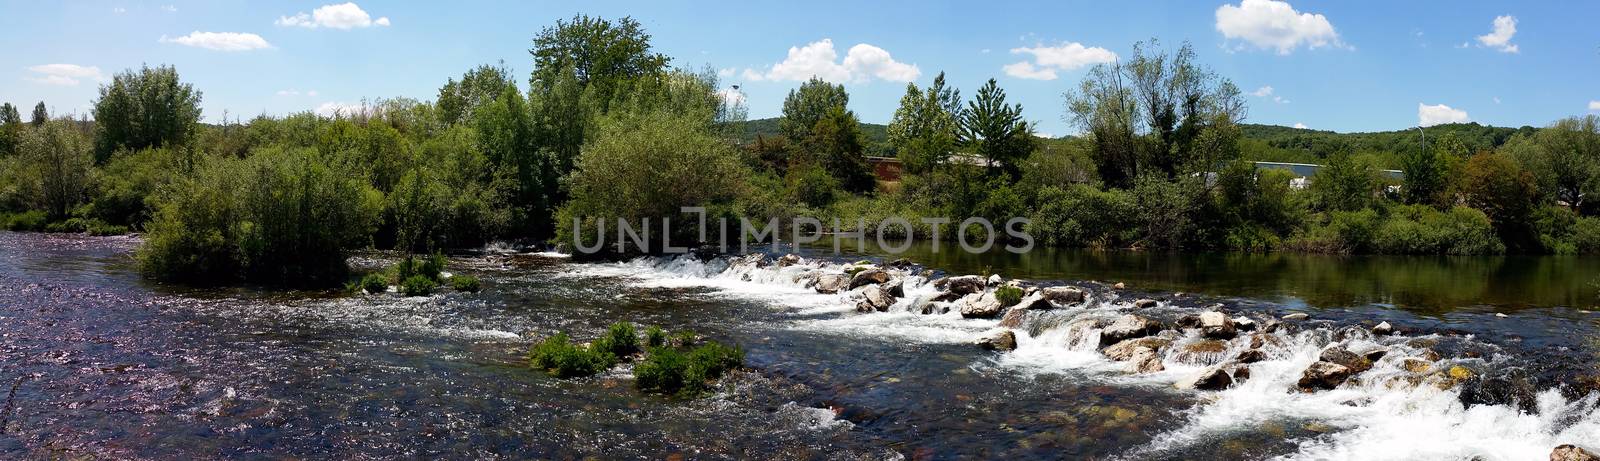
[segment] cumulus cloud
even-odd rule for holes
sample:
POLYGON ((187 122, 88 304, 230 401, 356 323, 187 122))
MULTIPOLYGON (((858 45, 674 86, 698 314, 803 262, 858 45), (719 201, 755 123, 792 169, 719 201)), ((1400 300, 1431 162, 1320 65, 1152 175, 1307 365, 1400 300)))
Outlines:
POLYGON ((353 104, 341 102, 324 102, 313 110, 313 112, 324 117, 343 116, 349 116, 362 113, 366 110, 365 104, 353 104))
POLYGON ((303 92, 299 90, 291 88, 291 89, 280 90, 276 92, 276 96, 298 96, 303 94, 307 96, 317 96, 318 92, 314 90, 310 90, 303 92))
POLYGON ((1249 94, 1256 97, 1269 98, 1274 102, 1282 104, 1286 104, 1290 102, 1289 100, 1284 98, 1280 95, 1275 94, 1275 89, 1271 85, 1267 86, 1263 86, 1254 91, 1250 92, 1249 94))
POLYGON ((1513 16, 1503 15, 1495 18, 1492 24, 1492 31, 1488 34, 1476 37, 1477 41, 1483 46, 1507 53, 1519 53, 1518 45, 1510 43, 1516 32, 1517 19, 1513 16))
POLYGON ((176 6, 169 4, 161 6, 161 9, 168 12, 174 12, 174 13, 178 11, 178 8, 176 6))
POLYGON ((163 35, 158 41, 164 43, 174 43, 182 45, 220 51, 246 51, 273 47, 264 39, 257 34, 249 33, 223 32, 207 32, 195 31, 190 34, 175 38, 170 38, 163 35))
POLYGON ((323 27, 347 30, 355 28, 363 28, 375 26, 390 26, 390 21, 386 16, 375 19, 355 3, 348 3, 326 5, 316 8, 310 13, 300 12, 293 16, 282 16, 274 23, 280 26, 315 28, 323 27))
POLYGON ((1588 104, 1588 110, 1593 111, 1600 111, 1600 100, 1591 100, 1588 104))
POLYGON ((1308 128, 1305 124, 1298 122, 1293 125, 1293 128, 1300 129, 1308 129, 1308 128))
POLYGON ((743 73, 744 77, 751 80, 792 81, 805 81, 814 76, 823 80, 835 83, 854 82, 866 82, 876 79, 888 81, 907 82, 914 80, 921 74, 917 65, 895 61, 887 50, 868 44, 858 44, 850 48, 842 61, 838 61, 838 55, 830 38, 797 47, 790 47, 786 59, 773 65, 765 71, 746 68, 743 73))
POLYGON ((122 7, 114 7, 112 11, 116 14, 122 14, 126 13, 126 9, 122 7))
POLYGON ((1419 102, 1418 108, 1419 126, 1426 127, 1442 124, 1453 123, 1468 123, 1470 119, 1467 112, 1463 110, 1453 108, 1443 104, 1433 105, 1427 105, 1419 102))
POLYGON ((1280 54, 1286 55, 1303 45, 1311 49, 1322 47, 1344 47, 1335 29, 1325 16, 1320 14, 1304 13, 1294 10, 1290 3, 1274 0, 1242 0, 1239 5, 1224 4, 1215 11, 1215 28, 1228 39, 1241 40, 1262 49, 1274 49, 1280 54))
POLYGON ((36 75, 26 77, 27 80, 43 84, 67 86, 75 86, 85 79, 100 81, 106 79, 97 66, 84 66, 72 64, 61 64, 46 64, 27 67, 26 69, 36 75))
POLYGON ((730 88, 725 88, 717 91, 718 96, 727 106, 740 106, 744 105, 746 101, 746 97, 744 93, 738 90, 730 88))
POLYGON ((1076 42, 1068 42, 1053 46, 1037 45, 1033 47, 1020 47, 1009 50, 1013 54, 1026 54, 1032 56, 1032 61, 1023 61, 1003 66, 1002 70, 1009 76, 1027 79, 1052 80, 1058 77, 1056 71, 1070 71, 1097 64, 1114 62, 1118 58, 1115 53, 1100 47, 1088 47, 1076 42))

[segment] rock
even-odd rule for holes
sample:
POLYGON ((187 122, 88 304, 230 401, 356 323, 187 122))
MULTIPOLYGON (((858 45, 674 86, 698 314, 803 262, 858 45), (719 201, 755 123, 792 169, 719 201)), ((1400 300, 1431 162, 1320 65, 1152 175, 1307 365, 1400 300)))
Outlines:
POLYGON ((969 298, 962 305, 960 309, 961 315, 966 318, 991 318, 997 316, 1004 308, 996 297, 992 294, 985 294, 985 295, 973 298, 969 298))
POLYGON ((1317 389, 1332 390, 1349 378, 1353 373, 1350 368, 1335 363, 1319 361, 1310 365, 1304 372, 1297 384, 1299 388, 1309 391, 1317 389))
POLYGON ((941 292, 929 300, 932 302, 954 302, 966 296, 965 294, 958 293, 951 291, 947 291, 945 292, 941 292))
POLYGON ((888 267, 901 268, 906 268, 912 266, 913 264, 909 259, 903 258, 898 258, 886 264, 888 267))
POLYGON ((978 346, 986 350, 1003 351, 1008 351, 1015 350, 1017 346, 1015 334, 1012 330, 1007 329, 979 339, 976 343, 978 346))
POLYGON ((858 272, 851 278, 848 288, 853 289, 863 286, 869 285, 886 283, 890 280, 890 276, 886 271, 879 269, 867 269, 858 272))
POLYGON ((1126 314, 1119 318, 1101 331, 1100 345, 1104 346, 1114 344, 1129 339, 1147 336, 1157 333, 1161 330, 1160 324, 1154 320, 1133 314, 1126 314))
POLYGON ((1309 315, 1304 313, 1294 313, 1282 316, 1282 320, 1289 321, 1300 321, 1309 319, 1309 315))
POLYGON ((1600 456, 1588 451, 1583 448, 1570 444, 1563 444, 1554 448, 1549 457, 1549 461, 1600 461, 1600 456))
POLYGON ((1157 307, 1159 303, 1155 300, 1146 298, 1134 301, 1133 307, 1137 309, 1145 309, 1150 308, 1157 307))
POLYGON ((787 254, 777 259, 777 267, 787 267, 793 265, 800 264, 802 260, 798 255, 791 254, 787 254))
POLYGON ((903 279, 894 279, 882 285, 889 295, 896 298, 900 298, 905 296, 904 289, 904 283, 903 279))
POLYGON ((1111 287, 1114 289, 1118 290, 1122 290, 1126 288, 1125 284, 1121 282, 1117 282, 1111 287))
POLYGON ((1247 364, 1259 362, 1265 360, 1267 357, 1265 352, 1258 349, 1250 349, 1240 353, 1235 360, 1240 363, 1247 364))
POLYGON ((1219 340, 1201 340, 1180 345, 1173 355, 1173 359, 1178 362, 1197 365, 1209 365, 1221 362, 1227 349, 1226 343, 1219 340))
POLYGON ((1336 346, 1323 350, 1319 357, 1320 361, 1337 364, 1346 367, 1354 374, 1364 372, 1372 367, 1372 361, 1360 355, 1358 355, 1340 346, 1336 346))
POLYGON ((1176 388, 1183 389, 1210 390, 1221 390, 1225 389, 1233 384, 1233 380, 1226 371, 1219 367, 1208 369, 1196 375, 1182 379, 1175 384, 1176 388))
POLYGON ((1484 375, 1476 379, 1470 380, 1462 386, 1459 400, 1468 407, 1479 405, 1502 405, 1516 408, 1524 413, 1533 414, 1537 413, 1537 391, 1527 373, 1514 369, 1502 371, 1493 375, 1484 375))
POLYGON ((1202 329, 1202 336, 1213 339, 1231 339, 1237 335, 1237 331, 1234 322, 1221 312, 1213 311, 1203 313, 1199 315, 1199 327, 1202 329))
POLYGON ((1041 294, 1036 292, 1026 295, 1020 299, 1018 303, 1012 306, 1017 310, 1032 309, 1047 309, 1053 307, 1044 298, 1041 294))
POLYGON ((1401 367, 1405 370, 1412 373, 1426 373, 1432 368, 1432 364, 1430 361, 1413 358, 1406 358, 1401 361, 1401 367))
POLYGON ((1279 347, 1283 346, 1283 340, 1279 337, 1274 335, 1262 333, 1256 333, 1251 335, 1250 340, 1250 349, 1260 349, 1264 347, 1279 347))
POLYGON ((1193 328, 1199 328, 1200 324, 1200 318, 1199 314, 1189 314, 1181 317, 1176 322, 1179 327, 1184 329, 1193 328))
POLYGON ((1002 284, 1003 278, 997 274, 992 274, 987 279, 987 284, 990 286, 997 286, 1002 284))
POLYGON ((1280 321, 1276 319, 1269 319, 1264 322, 1260 328, 1260 331, 1267 333, 1273 333, 1277 331, 1282 325, 1280 321))
POLYGON ((1238 331, 1254 331, 1257 327, 1257 323, 1253 320, 1247 317, 1239 316, 1232 319, 1238 331))
POLYGON ((1376 349, 1370 350, 1361 354, 1363 357, 1372 362, 1376 362, 1386 355, 1390 351, 1385 348, 1378 348, 1376 349))
POLYGON ((1250 376, 1250 368, 1245 366, 1240 366, 1235 368, 1232 374, 1233 383, 1242 383, 1248 380, 1250 376))
POLYGON ((823 274, 817 277, 813 287, 818 293, 827 294, 835 294, 847 288, 851 278, 843 274, 823 274))
POLYGON ((1082 288, 1067 286, 1043 287, 1037 294, 1050 304, 1050 307, 1060 307, 1084 302, 1087 298, 1087 293, 1082 288))
POLYGON ((1125 370, 1131 373, 1150 373, 1162 371, 1165 369, 1160 357, 1156 350, 1146 347, 1140 347, 1134 349, 1129 358, 1125 370))
POLYGON ((971 274, 966 276, 952 277, 945 279, 946 286, 949 292, 960 295, 964 295, 981 292, 984 288, 984 282, 977 276, 971 274))
POLYGON ((1394 330, 1391 324, 1386 321, 1384 321, 1375 326, 1371 330, 1372 334, 1379 336, 1383 336, 1393 334, 1394 330))
POLYGON ((765 267, 770 263, 766 254, 762 253, 753 253, 739 257, 733 260, 730 265, 736 267, 754 267, 756 268, 765 267))
POLYGON ((999 326, 1007 328, 1020 328, 1027 316, 1027 311, 1022 309, 1011 309, 1004 315, 999 323, 999 326))
POLYGON ((872 285, 863 290, 864 300, 872 309, 881 312, 887 311, 890 306, 894 304, 894 298, 890 296, 886 290, 880 286, 872 285))
POLYGON ((1159 352, 1159 350, 1171 344, 1171 340, 1155 337, 1145 337, 1141 338, 1128 339, 1109 346, 1101 351, 1108 358, 1115 361, 1123 361, 1130 360, 1138 349, 1144 348, 1159 352))

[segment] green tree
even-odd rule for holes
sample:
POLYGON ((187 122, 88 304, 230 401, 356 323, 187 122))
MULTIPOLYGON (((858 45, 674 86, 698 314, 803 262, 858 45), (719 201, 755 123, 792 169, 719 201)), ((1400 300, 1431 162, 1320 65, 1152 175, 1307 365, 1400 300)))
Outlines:
POLYGON ((1331 157, 1326 165, 1317 171, 1311 179, 1311 191, 1318 201, 1322 209, 1332 211, 1356 211, 1370 207, 1377 203, 1379 192, 1383 185, 1383 180, 1371 156, 1340 153, 1331 157))
POLYGON ((1407 204, 1424 204, 1443 208, 1449 205, 1449 181, 1451 165, 1455 156, 1452 150, 1461 144, 1450 137, 1441 141, 1433 149, 1419 148, 1401 157, 1401 168, 1404 173, 1403 184, 1403 198, 1407 204))
POLYGON ((802 142, 810 138, 812 131, 822 119, 835 109, 845 110, 849 101, 849 96, 842 85, 830 84, 814 76, 798 88, 789 92, 784 101, 782 108, 782 118, 779 124, 780 133, 793 141, 802 142))
POLYGON ((1572 209, 1581 213, 1588 212, 1590 201, 1585 200, 1600 192, 1600 116, 1590 115, 1579 118, 1575 117, 1561 120, 1539 131, 1530 138, 1520 137, 1508 143, 1505 150, 1509 152, 1531 172, 1543 191, 1572 209))
POLYGON ((441 123, 450 124, 471 120, 477 109, 499 98, 503 92, 516 89, 510 70, 506 68, 503 62, 499 66, 482 65, 463 74, 460 81, 449 79, 444 86, 440 88, 436 104, 441 123))
POLYGON ((65 219, 70 209, 84 201, 91 183, 92 163, 87 143, 69 120, 49 121, 39 129, 29 131, 24 135, 20 150, 23 164, 28 173, 29 187, 36 191, 35 206, 46 211, 51 219, 65 219))
POLYGON ((929 171, 951 153, 956 141, 958 124, 956 118, 959 113, 959 91, 945 87, 945 74, 941 72, 926 90, 919 89, 914 83, 907 84, 907 91, 887 128, 888 138, 908 173, 917 174, 929 171))
POLYGON ((636 20, 627 16, 615 21, 578 14, 569 21, 558 21, 555 26, 544 28, 533 40, 533 47, 529 51, 534 60, 535 70, 531 81, 533 92, 551 91, 563 77, 571 75, 582 90, 592 88, 602 113, 607 108, 615 94, 632 80, 664 72, 670 60, 667 56, 654 52, 651 48, 651 37, 636 20))
POLYGON ((1031 125, 1022 118, 1022 104, 1006 105, 1004 90, 998 88, 996 79, 989 79, 987 83, 979 89, 976 97, 960 113, 959 122, 958 141, 963 148, 983 159, 991 174, 998 171, 1008 172, 1013 178, 1021 177, 1019 163, 1034 149, 1034 138, 1031 125))
POLYGON ((32 113, 31 125, 36 128, 44 126, 49 120, 49 113, 44 102, 41 101, 36 104, 32 113))
POLYGON ((20 115, 16 107, 9 103, 0 104, 0 157, 14 155, 21 140, 23 125, 20 115))
POLYGON ((1507 156, 1499 153, 1486 152, 1475 155, 1468 160, 1464 169, 1463 190, 1468 205, 1481 211, 1487 215, 1500 239, 1509 247, 1516 250, 1526 251, 1540 248, 1536 233, 1531 225, 1537 191, 1532 173, 1525 171, 1507 156))
POLYGON ((803 144, 803 150, 790 160, 791 168, 808 164, 819 166, 839 181, 845 190, 857 193, 865 193, 874 190, 874 178, 866 161, 863 142, 858 120, 852 111, 845 110, 843 106, 834 106, 814 126, 803 144))
POLYGON ((146 66, 136 72, 131 69, 115 75, 110 83, 99 87, 99 97, 94 106, 95 130, 94 152, 97 164, 109 159, 111 153, 119 149, 140 149, 173 145, 187 142, 196 129, 201 113, 200 107, 201 93, 194 90, 190 84, 182 83, 174 67, 168 66, 153 68, 146 66))

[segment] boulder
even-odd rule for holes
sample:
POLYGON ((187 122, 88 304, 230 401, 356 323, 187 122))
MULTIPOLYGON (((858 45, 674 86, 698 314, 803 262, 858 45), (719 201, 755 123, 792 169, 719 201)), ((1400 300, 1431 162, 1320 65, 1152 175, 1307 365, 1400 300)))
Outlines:
POLYGON ((966 296, 965 294, 958 293, 951 291, 946 291, 938 294, 931 298, 929 301, 934 302, 954 302, 966 296))
POLYGON ((886 283, 890 280, 890 275, 885 271, 881 269, 866 269, 858 272, 851 277, 848 288, 853 289, 864 286, 886 283))
POLYGON ((1383 336, 1392 334, 1394 330, 1391 324, 1386 321, 1384 321, 1375 326, 1371 330, 1372 334, 1376 336, 1383 336))
POLYGON ((1165 369, 1160 356, 1156 350, 1146 347, 1139 347, 1134 349, 1127 361, 1125 370, 1131 373, 1150 373, 1162 371, 1165 369))
POLYGON ((1341 346, 1336 346, 1323 350, 1319 357, 1320 361, 1337 364, 1346 367, 1354 374, 1364 372, 1372 367, 1372 361, 1367 358, 1360 355, 1356 354, 1341 346))
POLYGON ((1003 278, 997 274, 992 274, 987 279, 987 285, 992 286, 997 286, 1002 284, 1003 278))
POLYGON ((999 326, 1007 328, 1019 328, 1022 326, 1027 315, 1027 311, 1022 309, 1013 309, 1006 312, 999 323, 999 326))
POLYGON ((1588 451, 1583 448, 1570 444, 1563 444, 1554 448, 1549 457, 1549 461, 1600 461, 1600 456, 1588 451))
POLYGON ((1216 311, 1208 311, 1199 315, 1199 327, 1202 331, 1202 335, 1207 338, 1227 340, 1237 336, 1237 331, 1236 326, 1233 321, 1224 314, 1216 311))
POLYGON ((766 267, 770 262, 767 255, 763 253, 752 253, 734 259, 729 265, 736 267, 750 267, 755 268, 766 267))
POLYGON ((1234 383, 1242 383, 1246 381, 1250 378, 1250 368, 1246 366, 1237 366, 1232 373, 1232 378, 1234 383))
POLYGON ((960 309, 961 315, 966 318, 991 318, 997 316, 1004 308, 998 299, 992 294, 987 294, 977 297, 969 297, 962 305, 960 309))
POLYGON ((1425 360, 1413 358, 1406 358, 1401 361, 1401 368, 1412 373, 1425 373, 1431 370, 1433 362, 1425 360))
POLYGON ((1238 331, 1253 331, 1257 329, 1257 324, 1254 320, 1243 316, 1233 317, 1232 321, 1238 331))
POLYGON ((1002 351, 1008 351, 1015 350, 1017 346, 1016 338, 1013 331, 1006 329, 984 337, 976 341, 977 345, 985 350, 1002 351))
POLYGON ((1037 294, 1049 303, 1048 307, 1060 307, 1084 302, 1087 298, 1087 292, 1080 288, 1068 286, 1043 287, 1037 294))
POLYGON ((777 259, 777 267, 787 267, 793 265, 800 264, 802 260, 798 255, 791 254, 787 254, 777 259))
POLYGON ((1227 350, 1226 343, 1220 340, 1201 340, 1179 345, 1173 355, 1173 359, 1178 362, 1196 365, 1209 365, 1221 362, 1227 350))
POLYGON ((1211 390, 1222 390, 1227 388, 1233 384, 1233 380, 1229 374, 1220 367, 1208 369, 1197 374, 1183 379, 1177 382, 1174 386, 1180 389, 1211 390))
POLYGON ((1128 339, 1109 346, 1101 351, 1107 358, 1117 361, 1123 361, 1130 360, 1139 349, 1148 349, 1159 352, 1159 350, 1171 344, 1171 340, 1155 337, 1145 337, 1141 338, 1128 339))
POLYGON ((1294 313, 1282 316, 1282 320, 1289 321, 1300 321, 1309 319, 1309 315, 1304 313, 1294 313))
POLYGON ((985 288, 983 280, 979 276, 973 275, 953 277, 945 279, 946 287, 951 294, 964 295, 981 292, 985 288))
POLYGON ((1240 353, 1235 360, 1240 363, 1247 364, 1259 362, 1265 360, 1267 357, 1265 352, 1259 349, 1250 349, 1240 353))
POLYGON ((882 285, 889 295, 896 298, 900 298, 905 296, 904 289, 904 283, 903 279, 894 279, 882 285))
POLYGON ((851 279, 847 276, 843 274, 822 274, 816 278, 813 288, 819 293, 828 294, 835 294, 846 289, 851 279))
POLYGON ((1119 318, 1101 331, 1100 346, 1111 345, 1129 339, 1147 336, 1157 333, 1161 330, 1160 324, 1148 318, 1133 314, 1126 314, 1119 318))
POLYGON ((881 312, 887 311, 890 306, 894 304, 894 298, 890 296, 886 290, 880 286, 873 285, 868 287, 862 292, 864 297, 863 302, 876 311, 881 312))
POLYGON ((1368 360, 1372 362, 1376 362, 1385 356, 1386 356, 1389 350, 1385 348, 1377 348, 1362 353, 1361 355, 1368 360))
POLYGON ((1336 388, 1354 373, 1350 368, 1335 363, 1319 361, 1310 365, 1303 373, 1301 378, 1296 385, 1303 390, 1309 391, 1319 389, 1330 390, 1336 388))
POLYGON ((1126 284, 1122 282, 1118 282, 1113 285, 1112 284, 1112 288, 1118 290, 1122 290, 1126 288, 1126 284))
POLYGON ((903 269, 912 266, 913 264, 909 259, 903 258, 898 258, 886 264, 889 267, 899 268, 903 269))
POLYGON ((1155 300, 1146 298, 1144 299, 1139 299, 1133 302, 1133 307, 1137 309, 1145 309, 1150 308, 1157 307, 1159 303, 1155 300))

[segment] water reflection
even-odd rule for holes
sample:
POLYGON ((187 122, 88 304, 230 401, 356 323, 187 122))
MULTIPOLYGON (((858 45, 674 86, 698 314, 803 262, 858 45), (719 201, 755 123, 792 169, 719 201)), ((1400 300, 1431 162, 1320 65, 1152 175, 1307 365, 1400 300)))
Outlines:
MULTIPOLYGON (((1039 248, 1021 255, 998 249, 980 254, 967 253, 948 243, 939 245, 937 253, 930 243, 915 243, 905 252, 895 256, 869 240, 861 252, 852 241, 844 245, 846 253, 886 257, 904 257, 922 264, 961 273, 999 273, 1011 278, 1122 281, 1140 289, 1199 293, 1257 298, 1316 307, 1340 307, 1376 304, 1390 305, 1433 315, 1463 309, 1553 307, 1589 308, 1596 304, 1600 273, 1600 258, 1571 256, 1342 256, 1291 254, 1251 254, 1229 253, 1190 254, 1039 248)), ((814 250, 832 251, 831 245, 814 250)))

